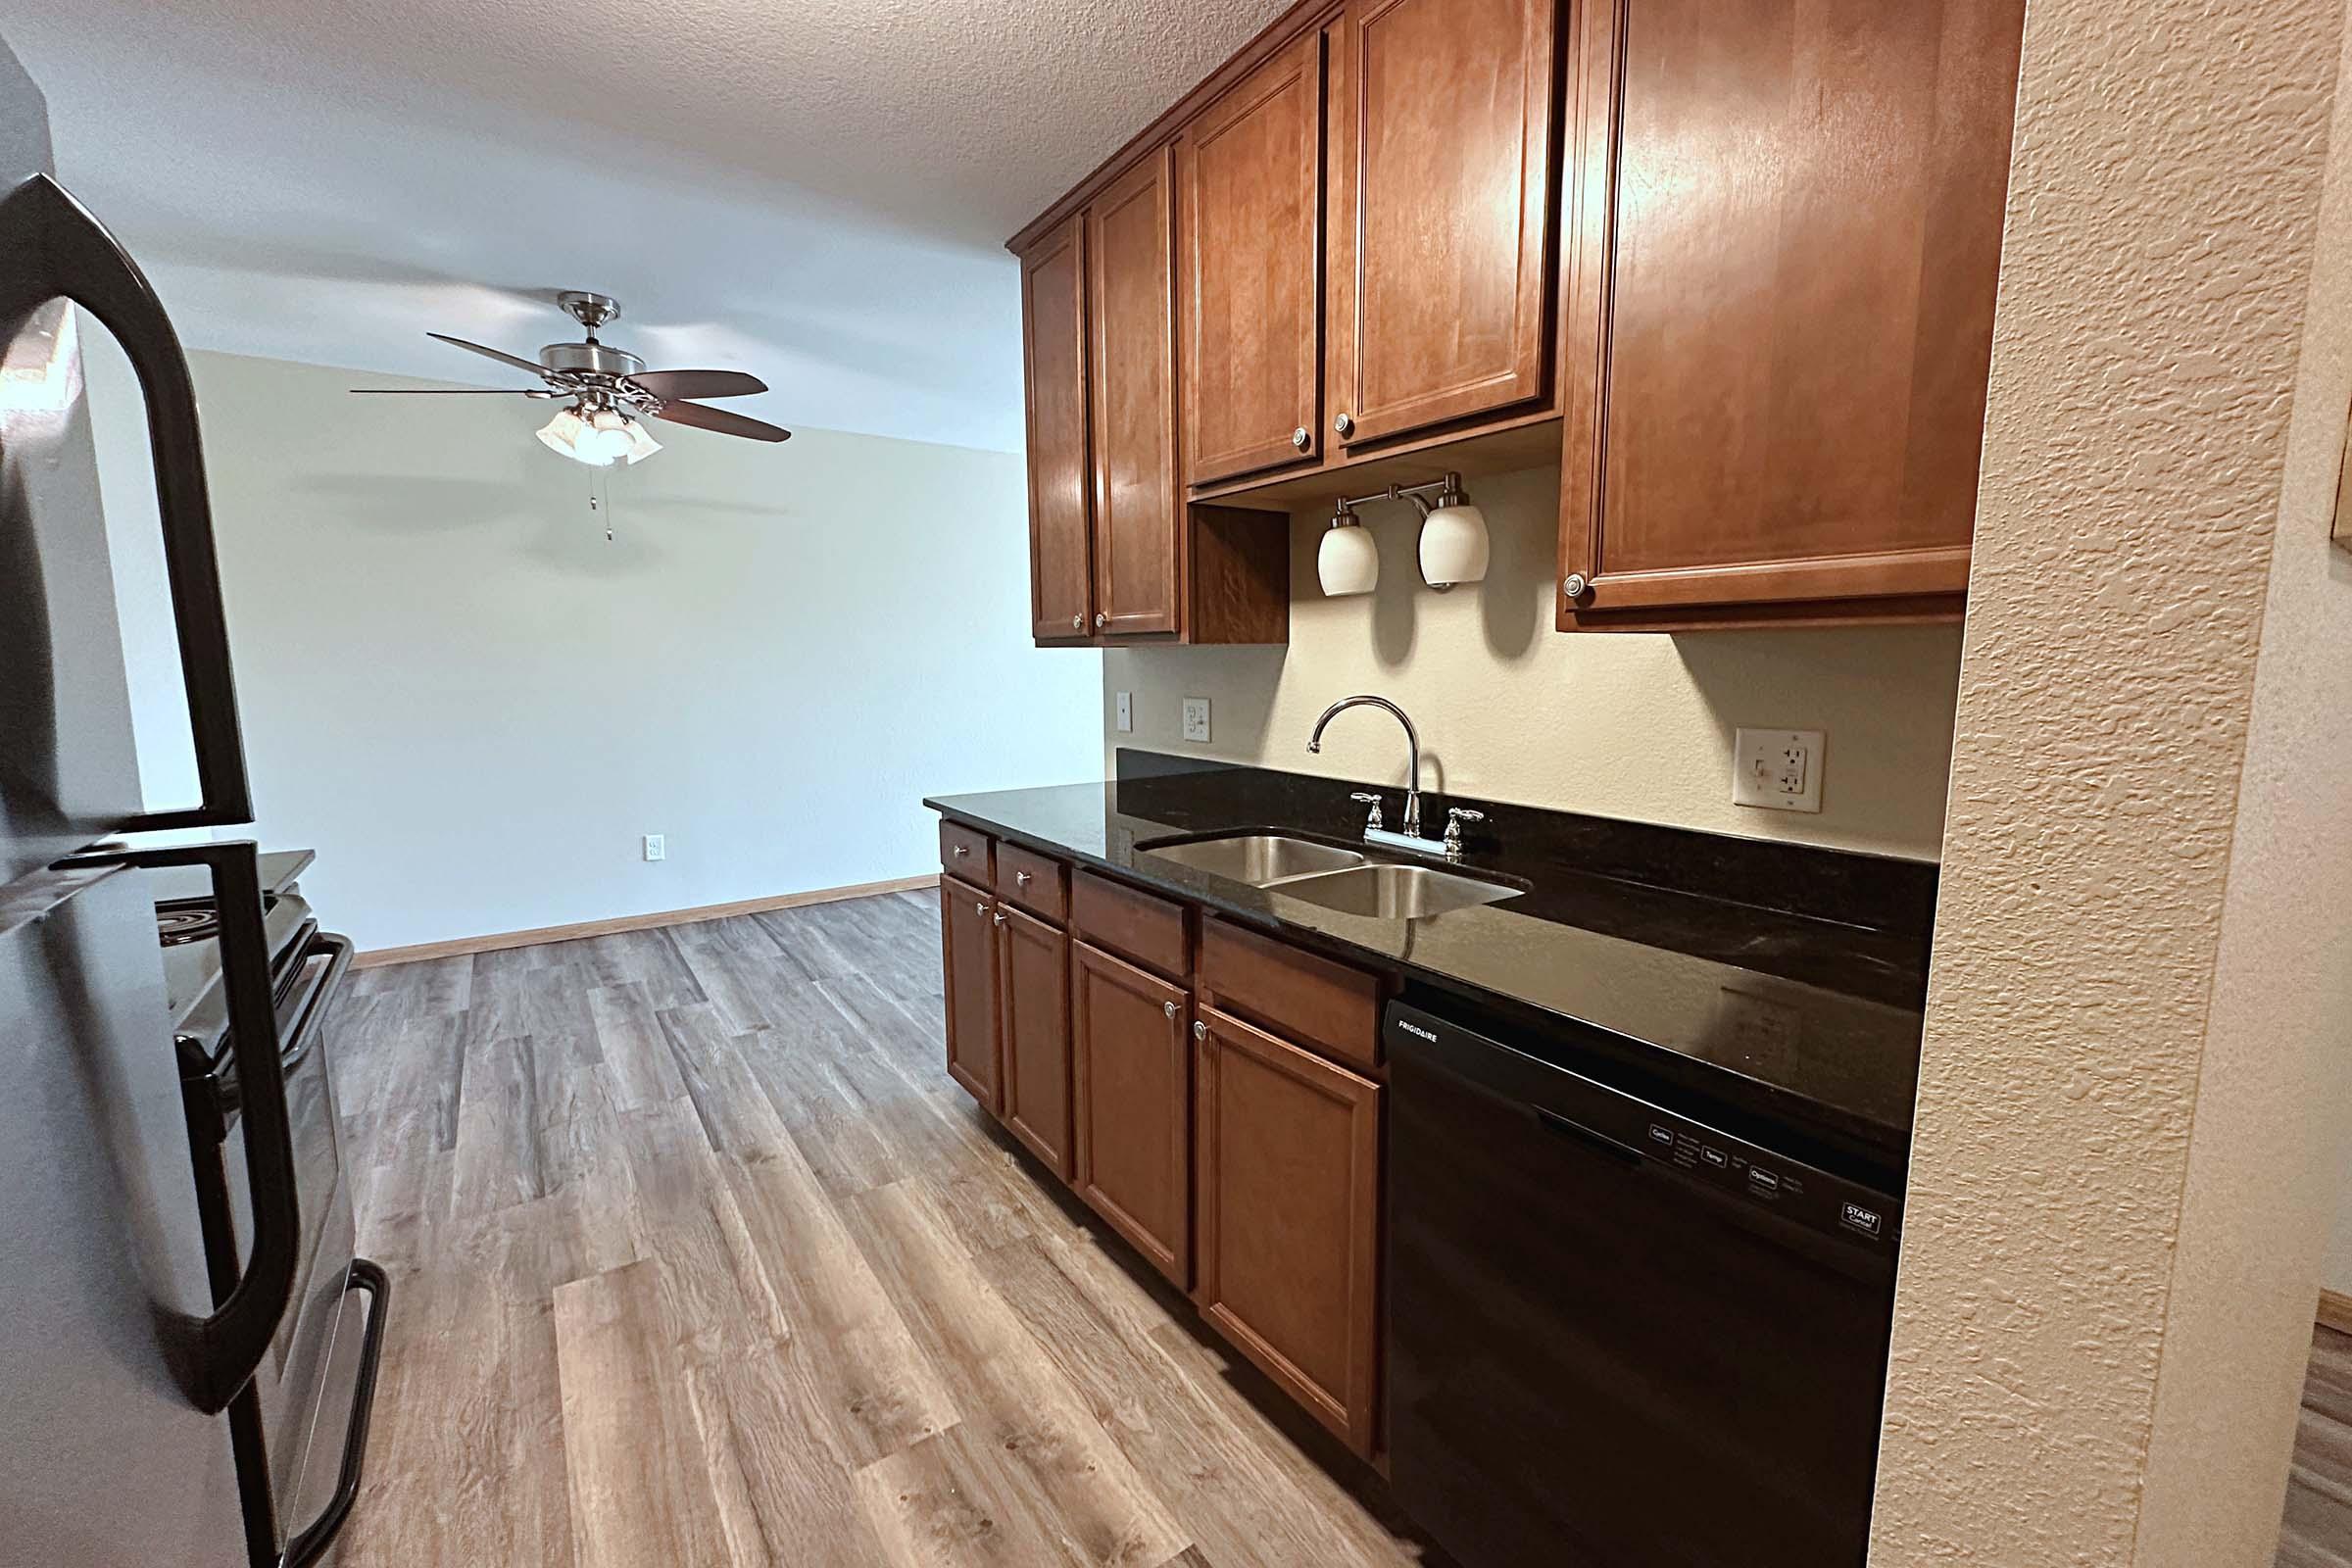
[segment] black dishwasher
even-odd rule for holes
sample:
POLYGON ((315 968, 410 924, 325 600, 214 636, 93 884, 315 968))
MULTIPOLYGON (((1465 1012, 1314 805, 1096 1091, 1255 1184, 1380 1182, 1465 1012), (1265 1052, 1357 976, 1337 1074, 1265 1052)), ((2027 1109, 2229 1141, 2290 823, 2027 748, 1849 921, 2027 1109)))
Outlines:
POLYGON ((1467 1567, 1841 1568, 1864 1559, 1890 1326, 1899 1200, 1401 1002, 1391 1005, 1389 1407, 1394 1488, 1402 1505, 1467 1567))

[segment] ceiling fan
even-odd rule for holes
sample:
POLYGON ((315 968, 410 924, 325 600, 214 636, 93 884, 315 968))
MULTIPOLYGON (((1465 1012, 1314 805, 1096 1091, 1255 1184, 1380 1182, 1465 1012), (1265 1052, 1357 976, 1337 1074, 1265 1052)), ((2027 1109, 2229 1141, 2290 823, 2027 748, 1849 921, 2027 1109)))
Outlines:
POLYGON ((536 400, 569 400, 537 435, 557 453, 596 467, 636 463, 662 449, 640 422, 648 416, 770 443, 790 439, 790 430, 686 399, 746 396, 768 390, 764 382, 741 371, 711 369, 647 370, 641 358, 599 342, 598 329, 621 315, 616 299, 586 291, 564 291, 556 302, 587 329, 582 342, 551 344, 541 349, 536 362, 435 331, 428 336, 541 377, 545 386, 502 389, 353 388, 352 392, 370 395, 517 395, 536 400))

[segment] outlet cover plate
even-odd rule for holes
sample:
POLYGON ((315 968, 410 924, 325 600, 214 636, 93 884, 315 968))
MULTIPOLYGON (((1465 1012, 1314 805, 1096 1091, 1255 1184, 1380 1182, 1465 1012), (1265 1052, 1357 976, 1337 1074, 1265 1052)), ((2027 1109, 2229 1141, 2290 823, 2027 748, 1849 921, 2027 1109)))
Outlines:
POLYGON ((1187 742, 1207 743, 1210 739, 1209 699, 1202 697, 1187 697, 1182 700, 1183 737, 1187 742))
POLYGON ((1824 732, 1740 728, 1736 731, 1733 788, 1735 804, 1765 808, 1816 813, 1822 810, 1822 784, 1826 737, 1824 732))
POLYGON ((1115 708, 1116 730, 1121 733, 1133 733, 1132 697, 1131 692, 1121 691, 1116 693, 1115 708))
POLYGON ((643 836, 642 847, 643 859, 648 862, 658 862, 665 859, 665 836, 657 834, 651 834, 643 836))

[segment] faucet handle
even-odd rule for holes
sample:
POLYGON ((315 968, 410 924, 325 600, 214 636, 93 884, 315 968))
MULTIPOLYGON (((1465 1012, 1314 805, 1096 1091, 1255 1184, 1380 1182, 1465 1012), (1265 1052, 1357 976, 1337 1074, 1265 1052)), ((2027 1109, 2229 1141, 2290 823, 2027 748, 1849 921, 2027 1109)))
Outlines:
POLYGON ((1462 825, 1467 822, 1480 822, 1486 820, 1487 813, 1477 809, 1460 808, 1449 808, 1447 812, 1448 822, 1444 841, 1446 852, 1449 858, 1458 858, 1463 851, 1462 825))
POLYGON ((1367 830, 1383 828, 1384 824, 1382 799, 1377 793, 1363 792, 1351 792, 1350 799, 1355 802, 1369 804, 1372 808, 1366 823, 1367 830))

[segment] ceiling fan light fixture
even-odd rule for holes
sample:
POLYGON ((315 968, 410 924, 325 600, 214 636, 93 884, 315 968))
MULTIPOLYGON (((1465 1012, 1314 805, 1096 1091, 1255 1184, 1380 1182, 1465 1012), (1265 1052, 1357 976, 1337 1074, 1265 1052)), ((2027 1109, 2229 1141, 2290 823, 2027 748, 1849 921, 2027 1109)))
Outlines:
POLYGON ((593 466, 608 466, 613 459, 602 453, 601 439, 575 408, 568 406, 560 410, 537 433, 538 439, 550 449, 563 456, 593 466))

